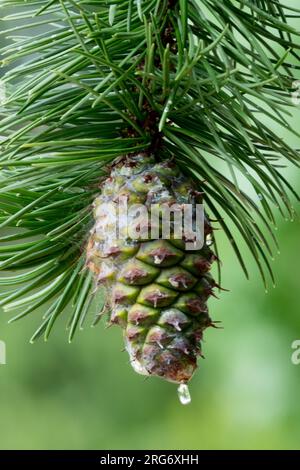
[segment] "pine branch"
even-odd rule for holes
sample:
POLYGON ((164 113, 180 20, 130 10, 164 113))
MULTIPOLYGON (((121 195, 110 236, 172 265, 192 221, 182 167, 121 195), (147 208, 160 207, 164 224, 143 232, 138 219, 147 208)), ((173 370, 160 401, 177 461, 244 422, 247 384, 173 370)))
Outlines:
POLYGON ((8 37, 8 44, 1 51, 6 72, 2 79, 7 91, 6 101, 0 106, 1 124, 0 224, 3 244, 0 249, 0 268, 4 271, 25 270, 20 273, 2 277, 0 285, 13 287, 1 297, 0 304, 7 310, 18 308, 22 311, 14 319, 22 317, 52 300, 43 323, 34 338, 44 333, 48 336, 55 321, 72 299, 74 307, 70 327, 70 339, 86 314, 93 282, 84 269, 84 251, 91 220, 91 204, 99 190, 99 182, 105 173, 107 165, 117 157, 132 153, 157 151, 161 159, 175 158, 181 167, 203 186, 211 216, 219 221, 233 248, 246 275, 247 270, 239 244, 233 234, 239 231, 255 260, 266 284, 266 272, 272 275, 268 259, 276 245, 273 230, 278 209, 285 216, 294 217, 293 198, 298 196, 280 172, 287 163, 299 166, 299 153, 266 125, 266 119, 298 136, 298 132, 289 125, 289 110, 295 74, 299 68, 300 33, 291 25, 300 15, 300 11, 276 0, 220 0, 163 1, 153 0, 125 1, 1 0, 0 6, 11 12, 0 21, 14 25, 0 34, 8 37), (242 191, 240 184, 241 177, 248 180, 256 197, 242 191))

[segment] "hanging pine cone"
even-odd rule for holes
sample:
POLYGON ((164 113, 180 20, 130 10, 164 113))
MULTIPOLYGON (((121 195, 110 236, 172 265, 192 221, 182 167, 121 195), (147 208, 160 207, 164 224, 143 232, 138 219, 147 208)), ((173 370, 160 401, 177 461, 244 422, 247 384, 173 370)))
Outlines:
MULTIPOLYGON (((186 250, 186 240, 173 238, 167 239, 151 239, 151 210, 158 209, 163 213, 164 208, 176 204, 184 207, 188 204, 195 204, 200 195, 195 191, 192 181, 183 175, 173 163, 156 163, 153 158, 138 156, 125 159, 114 166, 110 176, 101 186, 101 195, 94 201, 94 213, 95 223, 89 242, 87 252, 87 265, 94 274, 97 283, 107 286, 107 303, 110 314, 109 323, 120 325, 124 330, 124 339, 131 363, 136 372, 145 375, 155 375, 170 381, 179 383, 188 381, 192 376, 197 364, 197 356, 201 355, 200 343, 204 330, 213 324, 208 314, 207 301, 215 284, 209 273, 215 255, 205 242, 203 247, 195 251, 186 250), (145 220, 146 227, 141 227, 142 223, 139 218, 139 228, 141 237, 134 239, 127 236, 122 239, 117 239, 115 233, 117 222, 116 217, 123 218, 126 214, 120 213, 119 198, 125 198, 128 210, 138 203, 144 205, 149 216, 145 220), (109 203, 114 210, 109 211, 109 203)), ((204 238, 211 234, 211 227, 206 217, 204 225, 204 238)))

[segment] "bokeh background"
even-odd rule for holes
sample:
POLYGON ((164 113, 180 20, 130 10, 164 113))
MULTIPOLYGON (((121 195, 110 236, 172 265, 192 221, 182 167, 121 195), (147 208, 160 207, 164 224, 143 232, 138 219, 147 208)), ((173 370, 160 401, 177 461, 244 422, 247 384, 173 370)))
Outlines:
MULTIPOLYGON (((249 257, 251 280, 246 281, 225 238, 218 234, 223 265, 223 285, 231 290, 210 302, 211 313, 214 319, 221 320, 224 329, 206 331, 204 350, 206 359, 201 361, 199 369, 190 386, 192 404, 183 407, 178 400, 175 386, 156 379, 145 380, 132 371, 122 347, 121 331, 117 328, 106 329, 102 322, 95 329, 87 328, 76 335, 73 344, 68 344, 65 329, 66 317, 57 325, 48 343, 41 341, 31 346, 28 341, 39 322, 42 312, 36 312, 26 319, 11 325, 7 325, 8 315, 0 312, 0 340, 6 341, 7 365, 0 365, 0 449, 300 449, 300 367, 292 364, 292 342, 300 337, 300 223, 297 219, 293 222, 279 221, 277 234, 282 252, 272 263, 276 278, 276 288, 266 293, 255 267, 249 257)), ((300 172, 289 167, 285 172, 297 189, 300 185, 300 172)), ((300 107, 293 110, 292 124, 299 130, 300 107)), ((300 140, 278 130, 283 137, 291 140, 296 147, 300 148, 300 140)), ((289 0, 289 4, 297 5, 297 0, 289 0)))

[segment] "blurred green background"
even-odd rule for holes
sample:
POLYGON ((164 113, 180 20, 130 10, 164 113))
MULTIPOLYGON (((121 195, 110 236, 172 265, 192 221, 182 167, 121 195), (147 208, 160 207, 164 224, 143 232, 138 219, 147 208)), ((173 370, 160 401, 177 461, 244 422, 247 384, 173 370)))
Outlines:
MULTIPOLYGON (((8 315, 0 312, 0 340, 6 341, 7 365, 0 365, 0 449, 218 449, 300 449, 300 366, 291 364, 292 342, 300 337, 299 295, 300 291, 300 221, 288 222, 280 220, 277 233, 282 253, 273 263, 277 286, 266 294, 258 274, 250 259, 251 281, 246 281, 225 239, 220 236, 220 244, 223 266, 223 285, 230 289, 230 293, 222 293, 219 300, 211 300, 210 305, 211 315, 216 320, 221 320, 224 329, 206 331, 203 348, 206 359, 200 361, 200 367, 190 386, 193 402, 185 407, 179 403, 175 386, 156 379, 145 380, 132 371, 122 347, 121 331, 117 328, 106 329, 103 322, 94 329, 87 328, 76 335, 73 343, 68 345, 65 330, 66 317, 55 329, 48 343, 40 342, 30 346, 28 339, 39 323, 42 312, 36 312, 23 321, 7 325, 8 315)), ((296 169, 288 169, 286 173, 297 189, 300 185, 300 176, 296 169)), ((294 111, 294 125, 299 131, 299 109, 294 111)), ((300 147, 300 141, 280 131, 282 136, 293 140, 295 146, 300 147)))

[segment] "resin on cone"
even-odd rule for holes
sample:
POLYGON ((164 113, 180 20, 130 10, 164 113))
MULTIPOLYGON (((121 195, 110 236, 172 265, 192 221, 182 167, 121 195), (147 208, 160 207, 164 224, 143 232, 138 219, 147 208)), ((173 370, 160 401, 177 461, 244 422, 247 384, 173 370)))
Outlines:
MULTIPOLYGON (((101 194, 94 202, 94 214, 95 222, 89 241, 87 251, 87 265, 94 274, 97 284, 105 284, 107 292, 107 308, 110 323, 120 325, 124 331, 125 346, 129 354, 131 363, 135 371, 141 374, 157 376, 174 383, 185 383, 189 381, 197 366, 197 358, 201 353, 201 343, 203 332, 206 328, 213 325, 208 313, 207 302, 216 284, 209 273, 212 264, 216 257, 205 241, 212 231, 209 221, 205 216, 204 227, 204 245, 200 250, 186 250, 186 240, 173 238, 167 239, 151 239, 151 217, 140 220, 140 236, 135 238, 131 237, 116 238, 114 229, 117 225, 115 218, 117 213, 120 221, 124 215, 118 201, 126 199, 127 210, 137 204, 142 204, 149 210, 154 207, 163 213, 163 208, 175 204, 180 205, 202 203, 202 195, 196 190, 191 179, 182 174, 173 162, 155 162, 154 158, 141 155, 121 159, 112 166, 111 175, 101 184, 101 194), (106 209, 116 206, 116 212, 106 209), (143 238, 142 234, 147 233, 147 237, 143 238)), ((161 225, 157 230, 161 233, 161 225)))

